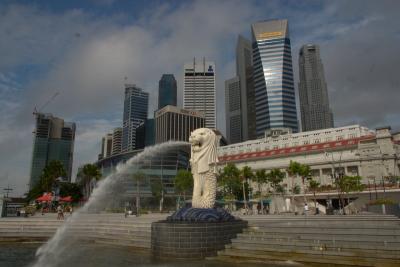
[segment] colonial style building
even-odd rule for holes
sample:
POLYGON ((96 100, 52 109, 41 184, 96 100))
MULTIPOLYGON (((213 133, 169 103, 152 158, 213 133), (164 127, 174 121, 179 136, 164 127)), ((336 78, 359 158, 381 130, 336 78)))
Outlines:
MULTIPOLYGON (((385 178, 400 175, 400 133, 391 134, 389 126, 373 130, 357 125, 292 134, 288 133, 281 135, 272 134, 263 138, 222 147, 218 151, 221 168, 228 163, 235 163, 238 168, 249 166, 254 170, 263 169, 270 170, 277 167, 287 174, 283 185, 292 186, 286 170, 291 160, 311 166, 312 176, 323 185, 332 184, 335 176, 342 175, 361 175, 363 183, 380 183, 385 178)), ((294 182, 299 185, 303 182, 298 180, 294 182)))

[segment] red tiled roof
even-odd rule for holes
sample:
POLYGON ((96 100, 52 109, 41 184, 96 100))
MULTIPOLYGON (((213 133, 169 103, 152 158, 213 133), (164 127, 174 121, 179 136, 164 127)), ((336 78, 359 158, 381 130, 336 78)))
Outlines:
POLYGON ((264 158, 286 156, 293 154, 299 154, 309 152, 317 152, 341 148, 345 148, 354 147, 358 145, 359 141, 364 140, 370 140, 375 138, 374 134, 357 138, 338 141, 328 142, 315 144, 311 144, 293 147, 269 150, 253 152, 242 153, 233 155, 221 156, 219 158, 220 163, 224 163, 232 161, 243 161, 248 158, 252 159, 257 158, 261 159, 264 158))

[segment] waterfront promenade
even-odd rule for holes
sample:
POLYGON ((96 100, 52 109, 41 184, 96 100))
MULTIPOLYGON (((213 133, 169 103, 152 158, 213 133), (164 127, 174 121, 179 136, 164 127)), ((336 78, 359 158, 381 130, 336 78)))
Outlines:
MULTIPOLYGON (((322 216, 265 215, 241 216, 241 218, 249 222, 248 228, 232 240, 232 244, 226 246, 225 250, 221 251, 216 259, 224 261, 262 262, 292 261, 310 264, 336 264, 360 266, 400 266, 400 219, 394 216, 372 215, 322 216)), ((78 237, 87 241, 118 246, 128 246, 143 249, 150 249, 151 227, 151 222, 164 219, 168 214, 153 214, 124 218, 124 214, 88 214, 83 216, 70 227, 71 238, 78 237)), ((56 220, 56 214, 47 214, 43 216, 39 214, 28 218, 0 218, 0 242, 43 242, 52 236, 63 221, 56 220)))

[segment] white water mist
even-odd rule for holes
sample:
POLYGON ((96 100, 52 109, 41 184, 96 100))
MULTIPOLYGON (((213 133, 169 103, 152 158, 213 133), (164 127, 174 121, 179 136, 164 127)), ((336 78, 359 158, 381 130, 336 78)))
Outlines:
POLYGON ((70 236, 71 231, 67 231, 72 227, 74 223, 79 222, 82 214, 94 209, 100 209, 106 205, 108 196, 114 186, 122 181, 125 177, 131 173, 133 168, 142 160, 151 157, 157 156, 170 149, 174 149, 179 147, 189 145, 185 142, 179 142, 172 141, 145 148, 145 150, 131 158, 125 163, 120 163, 116 168, 115 172, 102 179, 94 190, 90 197, 83 207, 73 213, 66 221, 56 232, 52 238, 45 244, 40 247, 36 252, 37 260, 32 267, 53 267, 57 266, 61 263, 65 263, 69 257, 65 257, 68 250, 72 248, 70 236))

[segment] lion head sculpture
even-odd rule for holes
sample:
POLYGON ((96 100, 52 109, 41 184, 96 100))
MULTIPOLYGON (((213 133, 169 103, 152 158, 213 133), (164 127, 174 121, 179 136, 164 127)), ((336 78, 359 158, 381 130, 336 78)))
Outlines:
POLYGON ((197 168, 197 173, 203 173, 209 171, 210 169, 216 172, 216 163, 218 162, 217 149, 219 142, 219 137, 215 134, 213 130, 206 128, 200 128, 193 131, 189 137, 189 141, 191 145, 191 157, 190 161, 193 169, 193 167, 197 168))

